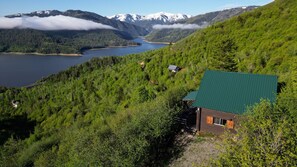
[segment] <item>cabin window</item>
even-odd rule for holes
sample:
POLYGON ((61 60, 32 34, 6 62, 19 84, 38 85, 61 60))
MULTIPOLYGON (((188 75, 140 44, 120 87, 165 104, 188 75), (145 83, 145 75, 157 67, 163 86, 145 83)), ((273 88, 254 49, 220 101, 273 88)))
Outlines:
POLYGON ((213 124, 223 126, 225 126, 227 122, 227 120, 221 118, 215 117, 214 117, 213 121, 214 119, 213 124))

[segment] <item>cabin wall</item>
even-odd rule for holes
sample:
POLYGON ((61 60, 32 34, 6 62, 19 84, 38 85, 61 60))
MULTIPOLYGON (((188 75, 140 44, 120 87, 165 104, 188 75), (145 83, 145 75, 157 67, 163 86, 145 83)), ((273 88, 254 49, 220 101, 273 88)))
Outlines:
MULTIPOLYGON (((207 116, 215 117, 220 118, 227 120, 231 120, 234 121, 234 125, 233 129, 228 129, 232 132, 236 133, 235 129, 237 124, 236 116, 238 115, 230 113, 229 113, 213 110, 208 109, 204 108, 200 108, 200 111, 201 113, 198 112, 199 115, 200 113, 199 120, 196 121, 200 121, 200 132, 208 132, 216 134, 222 134, 227 128, 228 130, 227 126, 223 126, 212 124, 207 123, 207 116)), ((197 122, 198 124, 199 126, 199 122, 197 122)))

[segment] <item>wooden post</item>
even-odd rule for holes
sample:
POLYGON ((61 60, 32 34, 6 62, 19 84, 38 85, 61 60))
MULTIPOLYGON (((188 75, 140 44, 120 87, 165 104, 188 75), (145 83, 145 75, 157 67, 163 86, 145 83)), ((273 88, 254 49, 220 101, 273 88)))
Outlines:
POLYGON ((201 113, 200 115, 201 112, 199 106, 196 111, 196 130, 199 131, 200 131, 200 117, 201 113))

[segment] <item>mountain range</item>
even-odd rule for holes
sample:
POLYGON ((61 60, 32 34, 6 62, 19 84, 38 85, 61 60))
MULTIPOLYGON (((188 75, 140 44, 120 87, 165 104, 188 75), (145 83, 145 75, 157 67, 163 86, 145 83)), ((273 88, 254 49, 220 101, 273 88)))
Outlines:
POLYGON ((129 40, 141 36, 147 35, 148 31, 142 27, 128 23, 110 19, 94 13, 78 10, 68 10, 64 12, 56 10, 48 10, 44 11, 37 11, 29 13, 22 13, 9 15, 1 20, 9 20, 8 23, 16 21, 16 17, 22 19, 22 25, 11 28, 1 28, 6 25, 0 25, 0 52, 11 52, 34 53, 34 52, 46 54, 79 54, 85 49, 106 47, 113 46, 119 46, 136 45, 138 44, 129 40), (78 27, 86 26, 86 24, 95 25, 99 28, 88 29, 56 29, 55 27, 60 27, 60 23, 61 21, 63 26, 78 27), (49 24, 54 26, 54 30, 41 28, 40 27, 48 26, 47 21, 52 21, 56 24, 49 24), (110 28, 100 28, 101 26, 110 28), (36 18, 40 21, 35 22, 36 18))
POLYGON ((136 44, 128 41, 139 36, 146 36, 147 41, 160 42, 175 42, 195 32, 197 29, 206 27, 216 22, 225 20, 231 17, 256 8, 256 6, 250 6, 248 7, 242 7, 207 13, 205 14, 194 16, 183 14, 175 14, 162 12, 151 14, 145 16, 136 14, 120 14, 108 17, 106 17, 90 12, 78 10, 68 10, 64 12, 56 10, 51 10, 37 11, 29 13, 21 13, 4 16, 7 18, 30 18, 34 17, 43 18, 64 17, 75 18, 96 23, 103 24, 103 26, 110 26, 111 29, 100 30, 96 31, 77 31, 73 30, 65 31, 66 30, 56 31, 36 30, 32 31, 17 29, 12 31, 3 29, 0 32, 0 52, 37 52, 50 54, 55 53, 68 53, 80 53, 86 48, 92 48, 113 46, 134 45, 136 44), (31 36, 39 36, 38 40, 31 40, 31 36), (190 25, 184 29, 183 28, 184 25, 190 25), (91 42, 83 42, 86 40, 93 41, 91 42), (166 28, 161 26, 166 25, 166 28), (156 24, 158 27, 156 30, 156 24))
POLYGON ((102 24, 111 26, 121 31, 123 31, 128 33, 134 37, 141 36, 148 34, 148 31, 144 28, 139 26, 116 20, 112 19, 108 19, 107 17, 102 16, 95 13, 85 11, 77 10, 68 10, 64 12, 56 10, 47 10, 43 11, 37 11, 29 13, 21 13, 10 15, 4 16, 8 18, 13 18, 25 16, 34 17, 32 16, 43 17, 57 16, 59 15, 73 17, 91 21, 102 24))
POLYGON ((180 13, 176 14, 168 13, 164 12, 161 12, 152 14, 147 15, 131 14, 119 14, 107 17, 110 19, 117 20, 133 24, 143 27, 148 28, 146 29, 151 30, 153 25, 158 24, 169 24, 178 21, 191 18, 192 17, 191 15, 181 14, 180 13))
POLYGON ((181 39, 191 34, 197 30, 197 26, 199 30, 199 28, 204 28, 217 22, 220 22, 226 20, 230 18, 252 10, 258 8, 258 6, 250 6, 246 7, 240 7, 222 10, 199 15, 195 16, 185 19, 180 20, 170 23, 172 25, 196 25, 195 28, 191 29, 171 28, 169 27, 171 26, 166 26, 167 28, 166 29, 162 29, 162 27, 157 29, 153 29, 150 33, 146 38, 147 40, 155 42, 176 42, 181 39))

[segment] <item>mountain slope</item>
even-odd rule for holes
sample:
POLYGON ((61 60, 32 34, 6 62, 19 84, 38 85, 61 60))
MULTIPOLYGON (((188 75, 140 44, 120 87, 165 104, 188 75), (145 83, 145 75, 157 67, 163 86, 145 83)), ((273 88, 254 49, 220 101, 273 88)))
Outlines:
POLYGON ((26 16, 34 17, 32 16, 44 17, 55 16, 60 15, 73 17, 88 20, 95 22, 100 23, 107 25, 109 25, 121 31, 123 31, 128 33, 134 37, 146 35, 148 33, 147 30, 141 27, 131 24, 115 20, 112 20, 94 13, 85 11, 77 10, 68 10, 64 12, 63 12, 56 10, 49 10, 47 11, 35 11, 35 12, 19 14, 11 15, 6 16, 6 17, 10 18, 26 16))
MULTIPOLYGON (((296 94, 297 35, 296 31, 297 1, 293 0, 277 0, 272 3, 236 17, 224 22, 215 24, 205 29, 198 31, 175 44, 159 50, 123 57, 112 57, 101 59, 96 59, 47 78, 38 86, 28 89, 2 89, 0 104, 1 124, 7 126, 1 126, 2 140, 5 144, 0 149, 1 153, 0 162, 9 166, 24 166, 28 165, 43 166, 74 166, 78 164, 82 166, 163 166, 168 164, 170 158, 177 154, 172 146, 174 137, 179 129, 176 122, 182 97, 189 91, 196 89, 205 70, 210 69, 279 75, 278 81, 284 85, 278 97, 282 98, 283 106, 279 107, 273 122, 269 111, 260 119, 264 120, 263 125, 272 125, 275 120, 287 120, 280 116, 286 116, 294 120, 284 129, 289 131, 291 135, 297 134, 296 128, 296 94), (29 136, 17 133, 17 115, 35 123, 34 131, 26 131, 29 136), (182 67, 181 71, 175 74, 171 73, 167 68, 170 63, 182 67), (20 100, 20 107, 16 109, 11 106, 11 100, 20 100), (11 133, 11 125, 16 129, 11 133), (19 139, 8 138, 12 135, 19 139), (288 115, 288 111, 295 111, 288 115)), ((292 151, 288 154, 277 154, 273 151, 271 156, 292 166, 296 163, 296 136, 282 136, 282 146, 292 151)), ((262 143, 260 149, 269 151, 273 143, 262 143)), ((284 132, 282 127, 276 127, 277 132, 284 132)), ((263 142, 270 141, 269 133, 263 142)), ((265 134, 259 132, 254 139, 265 134)), ((254 149, 262 153, 257 144, 254 149)), ((265 157, 264 153, 254 158, 265 157)), ((253 126, 257 128, 257 121, 253 126)))
POLYGON ((195 24, 201 25, 203 22, 207 22, 209 24, 215 23, 216 22, 223 21, 234 16, 239 15, 245 12, 250 11, 254 9, 258 8, 258 6, 249 6, 245 7, 239 7, 235 8, 227 9, 221 11, 217 11, 208 13, 195 16, 185 20, 178 21, 178 23, 195 24))
MULTIPOLYGON (((256 6, 250 6, 246 7, 241 7, 223 10, 221 11, 212 12, 200 15, 195 16, 187 19, 177 21, 171 24, 196 24, 205 29, 206 25, 211 25, 217 22, 223 21, 237 15, 239 15, 245 12, 248 12, 258 7, 256 6)), ((195 29, 165 29, 157 30, 159 29, 154 29, 151 33, 146 36, 146 39, 153 42, 175 42, 191 34, 197 30, 195 29)))

